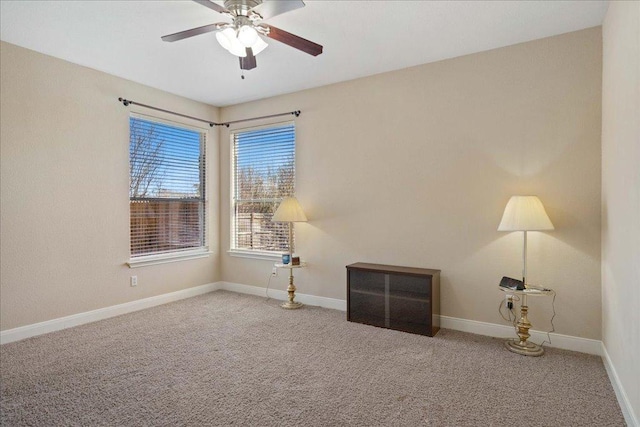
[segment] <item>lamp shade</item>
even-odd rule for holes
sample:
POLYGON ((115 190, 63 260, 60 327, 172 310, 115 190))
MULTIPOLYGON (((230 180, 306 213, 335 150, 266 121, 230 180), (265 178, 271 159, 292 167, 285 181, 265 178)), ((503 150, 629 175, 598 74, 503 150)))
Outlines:
MULTIPOLYGON (((231 42, 229 37, 225 34, 226 29, 225 31, 220 31, 216 33, 216 38, 218 42, 224 49, 229 50, 231 46, 231 42)), ((229 30, 234 31, 228 28, 227 30, 229 30)))
POLYGON ((243 25, 238 31, 237 39, 246 47, 252 47, 258 38, 258 34, 256 30, 252 27, 248 25, 243 25))
POLYGON ((265 49, 268 45, 262 38, 258 37, 257 38, 253 45, 251 46, 254 56, 257 55, 265 49))
POLYGON ((273 216, 271 221, 278 222, 306 222, 307 218, 302 209, 299 203, 295 197, 291 197, 283 200, 280 204, 273 216))
POLYGON ((246 57, 246 50, 243 44, 239 41, 237 37, 236 32, 232 27, 228 27, 223 30, 216 33, 216 39, 220 45, 231 53, 239 57, 246 57))
POLYGON ((536 196, 512 196, 508 202, 505 208, 502 219, 498 227, 498 231, 536 231, 553 230, 554 227, 549 218, 540 199, 536 196))

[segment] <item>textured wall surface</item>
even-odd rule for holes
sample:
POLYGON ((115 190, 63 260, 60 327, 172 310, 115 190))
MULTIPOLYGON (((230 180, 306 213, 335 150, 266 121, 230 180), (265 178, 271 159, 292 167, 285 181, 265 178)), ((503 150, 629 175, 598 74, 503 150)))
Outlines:
POLYGON ((603 341, 605 346, 635 414, 636 423, 640 422, 640 366, 637 359, 640 352, 640 2, 611 1, 603 26, 602 188, 602 247, 603 341))
MULTIPOLYGON (((298 292, 334 298, 346 299, 346 265, 357 261, 442 269, 442 315, 494 323, 502 322, 496 308, 503 295, 496 286, 503 275, 519 278, 521 270, 522 233, 504 233, 496 230, 508 198, 516 194, 536 194, 542 199, 556 231, 529 234, 529 282, 557 289, 555 331, 564 334, 600 340, 601 323, 600 230, 601 170, 601 27, 545 39, 222 109, 223 120, 228 120, 300 109, 303 114, 295 120, 297 137, 296 193, 310 221, 296 225, 298 254, 308 261, 308 267, 297 273, 298 292)), ((222 253, 222 275, 226 281, 266 287, 272 264, 268 261, 241 258, 222 253)), ((229 130, 221 130, 221 251, 229 249, 230 177, 229 130)), ((551 299, 538 298, 530 301, 530 316, 536 330, 550 330, 551 299)), ((282 273, 269 286, 285 289, 286 279, 282 273)))
POLYGON ((133 108, 126 108, 117 102, 119 96, 213 120, 217 119, 218 109, 2 42, 0 46, 1 104, 0 130, 1 170, 1 278, 0 329, 4 330, 174 291, 216 281, 218 277, 218 166, 217 131, 209 131, 210 242, 215 255, 203 259, 131 269, 124 264, 129 258, 129 133, 129 113, 133 108), (129 275, 138 275, 138 287, 129 287, 129 275))

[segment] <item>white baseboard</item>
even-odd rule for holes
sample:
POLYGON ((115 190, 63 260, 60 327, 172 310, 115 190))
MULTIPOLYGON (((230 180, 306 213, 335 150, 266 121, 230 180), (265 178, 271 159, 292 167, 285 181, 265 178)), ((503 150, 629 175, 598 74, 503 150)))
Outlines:
POLYGON ((4 344, 17 341, 31 337, 48 333, 128 313, 207 293, 219 289, 219 283, 211 283, 174 292, 103 308, 50 320, 8 330, 0 331, 0 344, 4 344))
MULTIPOLYGON (((295 300, 307 305, 318 306, 342 311, 346 311, 346 300, 330 298, 298 293, 296 291, 295 300)), ((266 288, 229 282, 218 282, 218 289, 222 290, 226 290, 234 292, 259 296, 263 297, 267 297, 266 288)), ((268 297, 280 300, 287 300, 288 296, 287 292, 282 290, 268 289, 268 297)))
MULTIPOLYGON (((443 328, 483 335, 487 336, 507 338, 516 338, 515 331, 512 326, 491 323, 457 318, 446 316, 440 316, 441 327, 443 328)), ((554 333, 550 333, 551 344, 545 343, 545 346, 569 350, 601 356, 602 343, 598 340, 577 337, 554 333)), ((548 339, 546 332, 534 330, 529 331, 532 342, 541 343, 548 339)))
POLYGON ((620 381, 619 377, 605 346, 603 342, 601 348, 603 362, 607 373, 616 395, 619 404, 627 425, 631 427, 640 427, 640 421, 635 413, 627 395, 620 381))
MULTIPOLYGON (((445 316, 440 316, 441 327, 466 332, 495 337, 516 338, 514 327, 445 316)), ((552 333, 550 333, 551 344, 547 346, 597 355, 601 355, 602 341, 552 333)), ((347 305, 345 300, 314 296, 296 293, 296 300, 305 304, 346 311, 347 305)), ((265 297, 265 288, 228 282, 219 282, 219 289, 265 297)), ((531 337, 534 342, 541 343, 547 339, 546 332, 530 330, 531 337)), ((281 300, 287 300, 287 292, 280 290, 269 289, 269 297, 281 300)))
MULTIPOLYGON (((191 297, 218 290, 225 290, 240 293, 266 297, 266 288, 229 282, 216 282, 165 294, 86 312, 12 329, 0 332, 0 345, 47 333, 92 322, 191 297)), ((514 337, 514 331, 512 327, 503 325, 444 316, 440 316, 441 327, 466 332, 495 337, 514 337)), ((550 347, 554 347, 602 356, 603 345, 600 341, 552 333, 550 347)), ((296 293, 296 300, 304 304, 345 311, 347 307, 345 300, 296 293)), ((280 300, 287 300, 287 291, 269 289, 269 297, 280 300)), ((530 330, 533 342, 542 342, 547 338, 546 333, 540 331, 530 330)))

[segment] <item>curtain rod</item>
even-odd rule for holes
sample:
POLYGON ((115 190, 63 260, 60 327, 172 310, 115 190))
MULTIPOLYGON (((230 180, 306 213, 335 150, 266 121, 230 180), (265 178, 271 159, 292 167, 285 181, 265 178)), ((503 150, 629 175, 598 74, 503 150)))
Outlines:
POLYGON ((124 106, 135 105, 170 114, 190 119, 209 124, 210 127, 219 126, 224 126, 228 127, 233 124, 276 117, 287 115, 295 115, 297 118, 301 112, 300 110, 270 115, 251 118, 237 120, 228 122, 218 123, 171 111, 125 99, 120 97, 118 99, 124 106))

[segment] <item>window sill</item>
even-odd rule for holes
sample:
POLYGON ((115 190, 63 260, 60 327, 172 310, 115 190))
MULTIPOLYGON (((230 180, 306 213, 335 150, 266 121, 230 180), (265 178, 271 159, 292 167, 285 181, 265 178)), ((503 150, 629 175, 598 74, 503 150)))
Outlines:
POLYGON ((243 258, 254 259, 266 260, 271 261, 282 261, 282 253, 277 253, 257 251, 230 250, 226 251, 230 256, 243 258))
POLYGON ((126 264, 131 268, 135 268, 153 265, 196 259, 208 257, 213 253, 207 250, 199 250, 197 251, 193 251, 178 253, 146 256, 130 259, 126 264))

